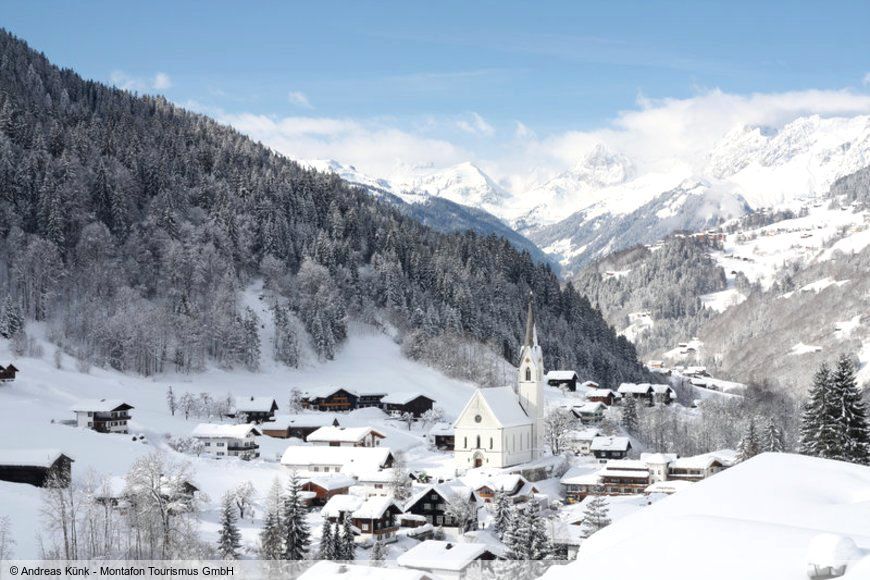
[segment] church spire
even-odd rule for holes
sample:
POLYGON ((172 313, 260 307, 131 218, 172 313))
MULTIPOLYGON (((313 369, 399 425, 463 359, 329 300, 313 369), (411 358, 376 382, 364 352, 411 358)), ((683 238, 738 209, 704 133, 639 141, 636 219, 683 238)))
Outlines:
POLYGON ((525 338, 523 346, 531 347, 538 346, 533 307, 533 294, 530 290, 529 297, 527 319, 525 338))

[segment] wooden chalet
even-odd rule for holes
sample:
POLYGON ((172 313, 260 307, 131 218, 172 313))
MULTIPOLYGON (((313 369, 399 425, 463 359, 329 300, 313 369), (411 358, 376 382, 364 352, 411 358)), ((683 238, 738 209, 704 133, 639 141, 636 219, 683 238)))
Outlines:
POLYGON ((572 370, 553 370, 548 372, 547 373, 545 379, 547 384, 554 387, 565 388, 572 392, 576 391, 579 378, 576 372, 572 370))
POLYGON ((307 438, 307 442, 317 445, 324 445, 334 447, 377 447, 386 436, 372 427, 346 427, 324 426, 309 434, 307 438))
POLYGON ((245 422, 261 423, 265 421, 270 421, 279 407, 274 399, 270 397, 251 397, 236 398, 232 409, 228 416, 233 418, 240 417, 244 417, 245 422))
MULTIPOLYGON (((447 512, 447 507, 451 502, 459 500, 477 505, 477 499, 471 489, 463 485, 453 485, 445 483, 427 486, 415 494, 406 502, 404 512, 411 514, 424 516, 429 524, 446 527, 459 527, 457 522, 447 512)), ((476 521, 471 521, 463 532, 476 527, 476 521)))
POLYGON ((428 411, 432 410, 435 400, 419 393, 411 392, 390 393, 381 398, 381 407, 386 413, 397 414, 411 413, 414 417, 418 418, 428 411))
POLYGON ((447 423, 437 423, 429 430, 429 437, 432 444, 438 449, 443 451, 446 450, 453 451, 455 446, 455 432, 453 426, 447 423))
POLYGON ((25 449, 23 450, 0 450, 0 481, 28 484, 38 487, 44 487, 51 482, 67 487, 71 479, 71 466, 73 459, 58 450, 48 449, 25 449))
POLYGON ((308 436, 322 427, 327 426, 338 427, 340 424, 337 415, 331 414, 309 413, 311 414, 285 415, 275 416, 272 420, 261 424, 261 431, 263 435, 275 438, 296 438, 306 441, 308 436))
POLYGON ((345 476, 338 475, 334 476, 309 478, 302 482, 301 489, 306 492, 314 493, 311 504, 314 505, 324 506, 333 496, 340 495, 346 495, 351 487, 355 485, 355 479, 345 476))
POLYGON ((129 411, 133 409, 133 406, 119 399, 101 399, 97 400, 83 400, 72 406, 70 410, 75 413, 77 427, 91 429, 100 433, 128 433, 128 422, 131 418, 129 411))
POLYGON ((357 409, 360 396, 358 393, 344 388, 338 388, 324 395, 314 395, 304 394, 300 401, 303 408, 326 412, 337 411, 342 412, 357 409))
POLYGON ((321 511, 321 515, 330 522, 335 523, 342 521, 346 514, 350 519, 355 533, 364 542, 374 541, 389 542, 395 541, 398 528, 398 516, 402 513, 401 509, 390 496, 373 496, 366 498, 350 495, 336 495, 327 501, 321 511))
POLYGON ((619 395, 610 389, 597 388, 587 392, 585 396, 586 400, 591 403, 602 403, 608 406, 614 405, 618 399, 619 395))
POLYGON ((522 475, 513 473, 506 473, 497 475, 491 478, 485 483, 475 489, 475 495, 484 503, 491 503, 495 497, 496 493, 500 492, 506 495, 514 503, 525 501, 538 492, 537 488, 522 475))
POLYGON ((632 447, 628 437, 624 437, 607 436, 593 438, 590 448, 593 455, 602 463, 615 459, 624 459, 632 447))
POLYGON ((15 380, 17 372, 20 371, 11 363, 5 367, 0 364, 0 382, 10 382, 15 380))

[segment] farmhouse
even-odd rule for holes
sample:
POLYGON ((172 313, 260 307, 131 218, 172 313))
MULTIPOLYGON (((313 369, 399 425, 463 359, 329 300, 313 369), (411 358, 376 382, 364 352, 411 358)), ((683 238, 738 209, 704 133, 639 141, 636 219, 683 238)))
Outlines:
POLYGON ((455 432, 453 426, 448 423, 437 423, 429 430, 429 438, 431 443, 439 450, 453 450, 455 445, 455 432))
POLYGON ((11 363, 5 367, 0 364, 0 382, 10 382, 15 380, 17 372, 20 371, 11 363))
POLYGON ((247 422, 260 423, 271 420, 278 409, 278 405, 274 399, 269 397, 252 397, 235 398, 233 407, 228 415, 230 417, 242 417, 247 422))
POLYGON ((337 447, 377 447, 385 437, 383 434, 371 427, 358 427, 350 428, 346 427, 324 426, 311 433, 307 438, 308 442, 317 445, 337 447))
POLYGON ((363 542, 372 541, 392 542, 396 540, 397 522, 397 517, 402 511, 391 497, 381 497, 375 496, 366 498, 350 495, 334 495, 325 505, 321 511, 321 515, 331 522, 339 522, 346 514, 350 517, 352 525, 359 531, 358 536, 363 542))
POLYGON ((619 395, 610 389, 596 388, 587 392, 585 396, 586 400, 591 403, 602 403, 608 406, 612 406, 618 400, 619 395))
POLYGON ((39 487, 44 487, 49 483, 67 487, 71 479, 71 466, 73 459, 58 450, 48 449, 26 449, 22 450, 0 450, 0 481, 28 484, 39 487))
POLYGON ((118 399, 101 399, 97 400, 81 400, 70 408, 75 413, 77 426, 93 430, 102 433, 128 433, 128 422, 131 418, 129 412, 134 407, 118 399))
POLYGON ((630 397, 636 400, 638 400, 650 406, 654 405, 654 390, 652 385, 648 383, 634 384, 636 383, 622 383, 618 388, 619 395, 623 397, 630 397))
POLYGON ((304 393, 299 401, 304 408, 320 411, 349 411, 358 408, 359 394, 348 389, 342 388, 337 388, 324 395, 316 395, 304 393))
POLYGON ((203 443, 205 453, 214 457, 237 457, 247 460, 259 457, 259 446, 255 438, 261 434, 257 428, 249 424, 223 424, 203 423, 196 426, 192 433, 192 437, 199 440, 203 443))
POLYGON ((582 405, 572 407, 571 411, 575 417, 581 421, 581 423, 585 425, 598 423, 603 419, 605 410, 607 409, 607 405, 601 402, 590 402, 582 405))
POLYGON ((326 426, 339 426, 338 415, 321 413, 306 413, 308 414, 286 415, 276 416, 270 421, 263 423, 260 429, 263 434, 275 438, 296 438, 306 441, 309 435, 320 428, 326 426))
POLYGON ((311 503, 315 505, 323 505, 335 495, 340 495, 347 494, 350 487, 354 486, 356 482, 353 478, 341 475, 329 475, 331 476, 312 477, 305 479, 300 486, 303 491, 314 493, 314 496, 311 503))
POLYGON ((624 459, 632 447, 628 437, 622 437, 607 436, 593 438, 590 448, 593 455, 598 459, 600 463, 605 463, 609 460, 614 459, 624 459))
POLYGON ((539 493, 536 487, 520 474, 516 474, 504 473, 490 478, 484 483, 478 486, 475 490, 476 495, 483 503, 491 503, 498 491, 511 498, 514 503, 527 500, 536 493, 539 493))
POLYGON ((399 392, 385 395, 381 400, 381 406, 385 412, 392 414, 400 414, 409 413, 418 418, 428 411, 433 409, 434 399, 416 392, 399 392))
POLYGON ((391 466, 394 459, 389 448, 383 447, 368 448, 290 445, 285 451, 281 459, 281 464, 289 469, 309 474, 330 473, 343 473, 350 476, 377 471, 391 466))
POLYGON ((579 378, 576 372, 571 370, 553 370, 546 373, 545 380, 547 385, 555 387, 563 387, 572 392, 576 391, 577 385, 579 378))
MULTIPOLYGON (((455 483, 445 483, 441 484, 428 485, 416 493, 406 502, 404 512, 425 517, 428 523, 436 526, 451 527, 459 527, 459 523, 447 512, 447 506, 454 502, 464 502, 476 507, 477 501, 475 495, 469 487, 455 483)), ((476 526, 476 515, 468 522, 463 532, 476 526)), ((477 513, 477 509, 472 509, 473 514, 477 513)))
POLYGON ((414 546, 406 551, 397 558, 397 562, 400 566, 432 573, 439 578, 448 579, 460 579, 465 577, 467 568, 474 562, 495 560, 496 556, 491 552, 485 544, 469 542, 456 543, 437 540, 426 540, 414 546))
POLYGON ((593 439, 600 436, 601 432, 598 428, 592 427, 579 430, 573 430, 568 433, 566 447, 577 455, 586 455, 591 453, 591 446, 593 439))
POLYGON ((356 408, 367 408, 372 407, 377 408, 381 407, 381 400, 387 394, 382 392, 357 392, 358 397, 356 408))

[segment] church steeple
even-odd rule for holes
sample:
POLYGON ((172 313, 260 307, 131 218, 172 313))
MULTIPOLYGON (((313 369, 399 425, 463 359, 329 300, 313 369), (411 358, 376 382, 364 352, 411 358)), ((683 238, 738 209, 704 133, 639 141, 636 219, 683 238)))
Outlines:
POLYGON ((523 346, 530 347, 538 346, 533 304, 533 294, 530 290, 529 294, 526 329, 523 346))

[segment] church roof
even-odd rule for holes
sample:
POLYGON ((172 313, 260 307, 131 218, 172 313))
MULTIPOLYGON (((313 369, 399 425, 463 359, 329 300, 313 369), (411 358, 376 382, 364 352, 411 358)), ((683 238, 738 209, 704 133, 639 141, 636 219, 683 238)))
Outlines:
POLYGON ((532 298, 532 294, 530 291, 529 299, 525 337, 523 346, 530 347, 538 346, 535 321, 532 298))
POLYGON ((510 427, 531 424, 532 420, 526 413, 520 404, 518 396, 511 387, 505 387, 489 388, 479 389, 479 393, 499 423, 504 427, 510 427))

